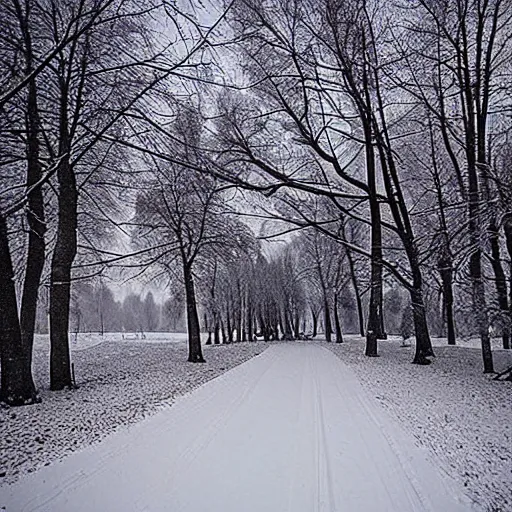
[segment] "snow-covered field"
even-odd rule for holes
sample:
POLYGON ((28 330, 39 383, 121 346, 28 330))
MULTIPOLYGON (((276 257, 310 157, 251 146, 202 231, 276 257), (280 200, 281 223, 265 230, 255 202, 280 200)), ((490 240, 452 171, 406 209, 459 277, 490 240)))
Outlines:
MULTIPOLYGON (((103 343, 113 342, 129 342, 154 343, 187 343, 187 333, 181 333, 152 332, 143 334, 129 332, 131 333, 105 333, 102 335, 98 333, 70 333, 69 338, 71 351, 74 352, 90 348, 103 343)), ((35 335, 35 348, 43 349, 45 347, 49 348, 49 339, 48 335, 35 335)), ((203 341, 206 341, 206 335, 202 333, 203 341)))
MULTIPOLYGON (((512 383, 492 381, 492 376, 482 374, 481 350, 462 346, 448 347, 440 340, 434 341, 436 357, 432 365, 425 367, 409 364, 412 360, 414 347, 402 348, 398 339, 379 342, 380 358, 366 358, 363 354, 364 341, 359 337, 347 336, 344 344, 324 344, 352 368, 369 393, 377 399, 388 412, 416 437, 417 443, 432 452, 447 472, 464 485, 470 496, 482 505, 489 512, 512 512, 512 383)), ((501 371, 512 364, 512 351, 494 350, 495 370, 501 371)), ((477 345, 470 341, 464 345, 477 345)))
POLYGON ((72 357, 78 389, 74 391, 49 392, 48 336, 37 336, 34 351, 34 377, 42 399, 42 404, 13 408, 0 408, 0 486, 14 481, 22 474, 36 469, 103 438, 123 425, 133 423, 172 403, 174 398, 184 394, 262 352, 268 346, 263 343, 242 343, 227 345, 204 347, 206 364, 187 364, 186 335, 154 333, 141 340, 123 340, 121 334, 91 335, 79 335, 76 341, 71 337, 72 357))
MULTIPOLYGON (((473 338, 462 338, 458 337, 456 342, 456 346, 464 348, 468 348, 481 350, 481 344, 480 339, 472 337, 473 338)), ((498 337, 492 337, 491 342, 492 350, 499 351, 503 350, 502 343, 502 339, 498 337)), ((447 338, 440 338, 432 337, 431 339, 433 347, 443 347, 447 346, 447 338)), ((401 343, 402 339, 400 336, 390 336, 388 340, 392 342, 397 341, 401 343)))
POLYGON ((462 486, 444 476, 425 450, 415 446, 413 437, 402 429, 361 386, 353 372, 332 353, 317 344, 307 343, 273 343, 263 354, 224 374, 177 401, 175 405, 90 447, 1 489, 0 505, 8 512, 171 512, 471 512, 482 512, 467 497, 462 486))
MULTIPOLYGON (((205 347, 206 365, 186 364, 186 336, 182 334, 154 333, 138 340, 133 334, 80 335, 70 338, 78 391, 49 392, 48 387, 48 337, 37 337, 34 356, 34 373, 43 401, 41 405, 0 410, 0 486, 16 481, 20 476, 92 444, 115 431, 124 431, 123 425, 135 423, 159 410, 168 410, 174 399, 262 352, 270 344, 250 343, 205 347)), ((488 512, 512 512, 512 383, 492 381, 492 376, 483 375, 480 351, 473 340, 454 347, 445 346, 445 340, 434 340, 436 357, 429 367, 412 366, 413 347, 403 348, 398 338, 380 342, 380 358, 367 358, 363 356, 364 340, 355 336, 347 336, 344 344, 321 344, 333 352, 353 370, 372 400, 381 405, 392 422, 398 421, 416 440, 416 444, 431 456, 436 466, 459 482, 462 488, 488 512)), ((291 368, 288 376, 279 369, 284 389, 302 389, 296 413, 305 421, 304 399, 316 399, 302 377, 298 382, 291 368)), ((512 351, 494 350, 495 370, 500 371, 512 364, 512 351)), ((330 383, 338 369, 326 380, 320 370, 314 380, 318 394, 319 378, 325 384, 327 396, 331 396, 330 383)), ((239 393, 252 395, 252 388, 242 379, 239 393)), ((326 428, 339 440, 340 431, 327 421, 326 428)), ((341 404, 331 406, 338 410, 335 421, 342 425, 341 404)), ((349 448, 354 441, 351 436, 343 441, 349 448)), ((346 393, 338 400, 350 400, 346 393)), ((278 371, 272 362, 272 373, 278 371)), ((500 347, 497 339, 494 348, 500 347)))

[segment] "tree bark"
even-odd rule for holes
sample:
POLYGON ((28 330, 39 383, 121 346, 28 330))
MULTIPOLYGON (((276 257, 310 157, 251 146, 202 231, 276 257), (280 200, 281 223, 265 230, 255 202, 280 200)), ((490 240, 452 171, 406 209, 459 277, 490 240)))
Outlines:
POLYGON ((208 345, 211 345, 212 343, 212 332, 209 326, 207 315, 205 312, 204 317, 204 330, 208 333, 208 337, 206 343, 204 344, 208 345))
MULTIPOLYGON (((23 285, 20 315, 21 338, 29 373, 31 371, 33 343, 37 306, 39 287, 46 256, 45 235, 46 229, 43 194, 41 186, 33 187, 42 179, 42 168, 40 162, 40 144, 39 140, 40 124, 37 95, 37 85, 35 78, 28 83, 26 124, 27 130, 27 142, 26 146, 27 162, 27 177, 26 182, 28 193, 27 221, 29 228, 26 267, 23 285)), ((27 75, 33 71, 33 65, 32 40, 28 23, 28 11, 24 18, 22 14, 20 19, 25 45, 27 75)))
POLYGON ((67 135, 67 127, 64 127, 61 142, 60 160, 57 173, 59 185, 57 238, 51 265, 50 300, 50 386, 52 390, 59 390, 73 387, 72 381, 68 333, 69 327, 70 293, 71 271, 77 248, 77 193, 75 175, 70 163, 69 151, 70 147, 67 135))
POLYGON ((0 332, 1 340, 0 351, 1 377, 0 400, 10 405, 24 405, 37 402, 38 400, 31 372, 30 365, 27 364, 26 353, 22 344, 20 325, 18 315, 14 275, 8 240, 6 220, 0 214, 0 332))
POLYGON ((247 332, 247 337, 248 341, 253 341, 254 339, 253 312, 253 308, 250 300, 249 291, 247 294, 246 304, 247 314, 246 326, 247 332))
POLYGON ((364 315, 361 296, 359 288, 359 285, 351 252, 348 249, 346 252, 349 265, 350 272, 352 284, 354 291, 356 302, 358 317, 359 326, 359 330, 361 337, 365 337, 364 315))
MULTIPOLYGON (((480 203, 481 193, 478 175, 478 168, 485 174, 486 170, 485 147, 487 112, 487 102, 489 89, 481 90, 482 83, 478 79, 474 85, 471 74, 470 53, 466 22, 466 18, 462 18, 461 23, 462 46, 460 58, 462 67, 459 73, 459 82, 461 89, 461 95, 465 105, 465 111, 463 117, 465 132, 465 148, 467 164, 469 234, 472 252, 470 257, 469 268, 472 285, 473 305, 480 336, 484 368, 484 373, 494 373, 493 360, 489 332, 489 322, 484 282, 482 272, 482 250, 480 244, 480 239, 482 223, 480 203), (479 95, 483 91, 484 99, 479 95)), ((477 39, 477 55, 482 49, 482 41, 477 39)), ((477 65, 477 72, 480 76, 482 69, 477 65)))
POLYGON ((384 337, 382 330, 383 321, 382 318, 382 302, 383 298, 382 287, 382 254, 381 237, 380 214, 380 207, 376 201, 370 201, 370 208, 372 212, 371 245, 371 275, 370 279, 371 283, 367 330, 366 335, 366 342, 365 355, 371 357, 376 357, 378 354, 378 345, 377 340, 384 337))
POLYGON ((222 343, 225 344, 226 344, 227 339, 226 334, 225 326, 223 321, 221 317, 221 331, 222 343))
POLYGON ((227 339, 228 344, 233 342, 233 331, 231 322, 231 318, 230 309, 228 305, 226 315, 227 339))
POLYGON ((367 171, 367 181, 369 189, 369 199, 371 222, 371 256, 370 297, 366 340, 365 355, 369 357, 374 357, 378 356, 378 344, 377 340, 384 337, 383 327, 382 310, 383 293, 382 288, 383 284, 382 277, 383 270, 382 263, 382 235, 380 206, 377 199, 376 176, 375 157, 373 145, 371 124, 367 119, 364 126, 365 136, 366 165, 367 171))
POLYGON ((338 300, 338 296, 339 295, 335 294, 334 301, 334 317, 335 321, 336 337, 336 343, 343 343, 343 338, 340 317, 339 318, 338 300))
POLYGON ((484 373, 492 373, 494 372, 492 351, 488 326, 488 316, 485 295, 485 289, 481 269, 481 254, 479 249, 470 257, 470 271, 472 280, 473 302, 474 309, 481 342, 482 355, 484 366, 484 373))
POLYGON ((440 258, 438 262, 438 269, 441 277, 443 297, 443 306, 446 322, 448 345, 455 345, 456 341, 454 320, 453 307, 453 271, 451 261, 447 258, 440 258))
POLYGON ((312 338, 314 338, 317 336, 318 322, 318 317, 312 307, 311 309, 312 317, 313 329, 312 334, 312 338))
POLYGON ((332 341, 332 327, 329 304, 326 298, 324 301, 324 319, 325 335, 327 343, 332 341))
POLYGON ((420 287, 415 288, 411 288, 410 293, 412 305, 414 324, 416 341, 415 354, 413 361, 414 364, 427 365, 432 362, 427 358, 432 355, 432 348, 430 344, 430 340, 428 326, 426 319, 423 295, 420 287))
POLYGON ((512 213, 509 212, 504 216, 503 221, 503 228, 505 235, 506 245, 509 256, 510 263, 509 272, 509 315, 508 319, 509 333, 512 333, 512 213))
POLYGON ((241 342, 243 339, 243 330, 242 321, 243 323, 241 304, 239 304, 239 309, 237 313, 236 320, 236 333, 237 331, 236 338, 236 342, 241 342))
POLYGON ((295 313, 293 327, 294 337, 297 341, 300 337, 300 317, 298 313, 295 313))
POLYGON ((509 313, 509 308, 507 290, 507 285, 505 273, 501 261, 499 235, 499 231, 494 219, 489 226, 489 230, 491 250, 491 261, 494 272, 496 289, 499 308, 501 313, 505 316, 507 320, 503 326, 502 324, 502 341, 504 349, 510 349, 510 332, 508 319, 509 313))
POLYGON ((200 334, 200 329, 195 292, 192 270, 189 263, 184 263, 183 267, 187 310, 188 343, 189 353, 188 358, 188 362, 199 363, 205 362, 202 353, 200 334))
POLYGON ((282 339, 288 341, 290 341, 294 339, 293 332, 293 323, 291 318, 291 314, 288 309, 288 306, 284 306, 283 317, 284 327, 282 339))

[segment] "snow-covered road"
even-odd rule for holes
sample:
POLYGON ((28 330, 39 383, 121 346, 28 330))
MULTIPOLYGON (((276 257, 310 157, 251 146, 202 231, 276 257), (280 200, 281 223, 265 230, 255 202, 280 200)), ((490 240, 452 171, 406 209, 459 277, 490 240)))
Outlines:
POLYGON ((420 449, 362 388, 351 370, 329 351, 319 346, 294 343, 272 346, 262 354, 235 368, 178 400, 173 406, 99 443, 0 489, 0 504, 9 512, 136 512, 287 512, 341 511, 346 512, 459 512, 475 510, 454 482, 428 458, 427 452, 420 449))

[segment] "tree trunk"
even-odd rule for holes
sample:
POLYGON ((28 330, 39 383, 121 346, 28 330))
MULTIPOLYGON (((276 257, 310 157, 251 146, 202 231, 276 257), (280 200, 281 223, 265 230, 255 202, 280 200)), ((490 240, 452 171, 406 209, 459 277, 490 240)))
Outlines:
MULTIPOLYGON (((50 297, 50 386, 52 390, 59 390, 73 387, 71 371, 68 331, 69 327, 70 293, 71 269, 76 254, 77 246, 76 230, 77 226, 77 193, 75 175, 70 163, 69 151, 70 146, 65 133, 61 137, 61 160, 59 164, 57 173, 59 185, 58 208, 58 221, 56 243, 51 264, 50 297)), ((67 127, 62 130, 67 133, 67 127)))
POLYGON ((364 315, 361 296, 359 288, 359 285, 351 252, 347 249, 347 257, 349 264, 351 279, 356 301, 358 317, 359 326, 359 330, 361 337, 365 337, 364 319, 364 315))
POLYGON ((443 284, 443 310, 446 322, 446 333, 448 340, 448 345, 456 345, 455 334, 455 322, 453 314, 453 271, 450 264, 450 266, 445 266, 438 268, 441 275, 441 280, 443 284))
POLYGON ((0 349, 1 379, 0 400, 10 405, 24 405, 38 401, 30 367, 26 359, 26 352, 22 344, 20 325, 18 315, 14 275, 8 240, 6 221, 0 214, 0 330, 1 342, 0 349))
POLYGON ((491 249, 491 261, 494 272, 497 296, 501 314, 506 317, 505 325, 502 324, 502 341, 504 349, 510 349, 510 332, 508 319, 509 315, 509 308, 507 292, 507 285, 505 273, 501 262, 499 234, 498 228, 493 220, 490 224, 489 229, 491 249))
POLYGON ((433 355, 426 319, 423 295, 420 287, 417 288, 411 288, 410 293, 412 305, 416 342, 416 346, 415 355, 413 361, 414 364, 427 365, 432 362, 426 357, 433 355))
POLYGON ((312 307, 311 309, 312 317, 313 329, 312 334, 312 338, 314 338, 317 336, 318 322, 318 317, 312 307))
POLYGON ((294 317, 294 322, 293 326, 294 332, 294 337, 297 341, 300 337, 300 317, 298 313, 296 313, 294 317))
POLYGON ((330 314, 330 311, 327 299, 325 299, 324 302, 324 328, 326 340, 327 342, 331 342, 332 340, 332 326, 330 314))
POLYGON ((272 330, 271 339, 271 341, 278 341, 279 339, 279 326, 277 320, 275 320, 272 330))
POLYGON ((242 329, 243 331, 242 322, 242 311, 240 308, 237 313, 236 322, 236 329, 237 333, 236 338, 236 342, 241 342, 242 340, 242 329))
POLYGON ((233 331, 231 322, 231 318, 229 306, 227 308, 226 324, 227 328, 227 342, 228 344, 233 342, 233 331))
POLYGON ((461 85, 466 111, 464 120, 465 124, 465 135, 468 184, 468 203, 469 235, 472 251, 469 263, 470 276, 472 284, 473 308, 477 323, 480 336, 484 369, 484 373, 493 373, 493 359, 489 334, 489 323, 484 282, 482 272, 481 230, 482 226, 480 200, 482 199, 478 175, 478 166, 484 175, 486 165, 485 156, 485 136, 486 112, 479 111, 475 112, 475 98, 480 102, 479 90, 473 88, 473 81, 468 68, 468 53, 464 52, 463 59, 465 64, 462 75, 463 79, 461 85))
POLYGON ((202 353, 200 334, 200 329, 195 292, 192 270, 190 264, 184 263, 183 267, 186 297, 187 313, 188 341, 189 351, 188 362, 199 363, 205 362, 202 353))
POLYGON ((246 325, 247 333, 247 337, 248 341, 254 341, 254 337, 253 316, 253 311, 251 303, 248 296, 246 300, 247 316, 246 325))
MULTIPOLYGON (((440 235, 440 243, 437 267, 441 277, 442 285, 442 293, 443 301, 442 305, 443 319, 443 327, 446 326, 447 336, 449 345, 456 345, 454 317, 453 310, 453 257, 450 248, 450 239, 448 233, 448 224, 446 214, 446 209, 441 178, 435 148, 434 129, 429 115, 428 119, 429 126, 431 157, 433 169, 433 175, 437 198, 440 226, 441 230, 440 235)), ((465 190, 463 186, 461 190, 465 190)))
POLYGON ((428 328, 426 316, 426 311, 423 294, 423 287, 422 276, 415 246, 411 243, 412 247, 404 246, 407 252, 412 274, 413 286, 410 291, 413 314, 416 342, 416 351, 413 363, 418 364, 429 364, 430 360, 425 360, 426 358, 434 355, 428 328))
POLYGON ((371 256, 370 295, 368 323, 366 338, 365 356, 374 357, 378 356, 378 349, 377 340, 384 337, 383 327, 382 310, 383 293, 382 288, 383 284, 382 277, 382 236, 380 206, 377 199, 375 161, 371 126, 365 126, 366 153, 367 178, 369 190, 369 199, 371 219, 371 256))
POLYGON ((441 256, 438 261, 438 269, 441 277, 443 298, 443 310, 446 322, 448 345, 455 345, 456 341, 454 320, 453 307, 453 272, 451 258, 441 256))
MULTIPOLYGON (((372 118, 377 145, 379 153, 381 173, 388 200, 388 204, 408 259, 412 276, 412 286, 410 290, 412 302, 416 337, 416 354, 413 362, 419 364, 427 364, 426 357, 434 355, 428 330, 425 307, 423 298, 421 265, 418 256, 415 237, 406 200, 403 193, 402 184, 398 174, 386 119, 384 103, 381 95, 378 65, 373 70, 376 96, 378 104, 378 114, 380 118, 381 125, 377 122, 377 118, 372 118)), ((372 41, 373 46, 376 41, 372 41)))
POLYGON ((434 355, 427 324, 425 303, 424 305, 422 271, 418 256, 414 233, 408 212, 395 165, 394 157, 390 147, 389 137, 385 129, 386 141, 381 141, 379 148, 382 174, 391 212, 395 221, 409 264, 412 277, 412 285, 410 289, 416 338, 416 352, 413 363, 418 364, 430 364, 426 357, 434 355))
POLYGON ((220 327, 218 322, 215 323, 214 332, 214 344, 218 345, 219 343, 220 345, 220 327))
MULTIPOLYGON (((382 311, 381 307, 382 299, 382 258, 380 225, 377 229, 372 226, 371 275, 371 282, 370 297, 368 317, 368 324, 366 334, 366 339, 365 356, 374 357, 378 356, 378 345, 377 340, 382 337, 382 320, 381 315, 382 311)), ((380 223, 380 214, 378 214, 379 222, 380 223)), ((375 211, 374 215, 378 215, 375 211)))
MULTIPOLYGON (((278 319, 280 332, 284 335, 285 333, 285 329, 282 318, 282 314, 280 312, 279 315, 278 319)), ((277 339, 279 339, 279 337, 277 334, 277 339)))
POLYGON ((284 317, 284 330, 282 339, 288 341, 290 341, 294 339, 293 332, 293 325, 291 317, 291 313, 289 311, 287 307, 285 307, 285 309, 283 313, 284 317))
MULTIPOLYGON (((472 293, 473 309, 476 319, 481 343, 482 355, 484 367, 484 373, 493 373, 494 369, 492 352, 489 331, 489 322, 484 283, 482 273, 482 251, 480 245, 480 230, 481 226, 479 185, 474 152, 475 146, 474 130, 473 127, 467 130, 466 138, 467 146, 466 151, 468 163, 468 170, 469 192, 468 196, 469 234, 473 252, 470 257, 469 266, 470 275, 472 286, 472 293)), ((473 115, 472 107, 469 115, 473 115)), ((468 123, 473 124, 472 118, 468 123)))
POLYGON ((336 343, 343 343, 343 338, 341 324, 338 307, 338 297, 336 293, 334 300, 334 317, 335 321, 336 337, 336 343))
POLYGON ((512 213, 507 213, 503 219, 503 227, 505 235, 506 244, 510 262, 509 275, 509 315, 508 319, 509 333, 512 333, 512 213))
POLYGON ((380 311, 380 318, 381 322, 380 331, 378 335, 378 339, 382 340, 386 340, 387 339, 387 335, 385 325, 385 320, 383 312, 383 294, 381 291, 381 299, 379 307, 380 311))
MULTIPOLYGON (((27 175, 26 184, 29 191, 28 198, 27 220, 29 228, 28 243, 20 313, 20 323, 22 343, 29 372, 31 372, 33 343, 39 288, 41 277, 44 268, 46 251, 45 240, 46 225, 45 218, 43 192, 41 186, 32 187, 42 179, 42 170, 40 162, 40 146, 39 142, 40 124, 37 100, 37 88, 35 79, 29 83, 27 101, 27 119, 26 123, 27 129, 27 175)), ((27 26, 25 35, 27 50, 27 72, 32 71, 32 55, 30 34, 27 26)))
POLYGON ((222 318, 221 319, 221 331, 222 343, 225 344, 227 340, 225 327, 222 318))
POLYGON ((259 316, 259 322, 260 334, 262 334, 265 342, 269 342, 270 332, 270 328, 266 323, 264 319, 263 315, 260 311, 259 316))
POLYGON ((208 337, 206 342, 205 344, 207 345, 211 345, 212 343, 212 333, 209 327, 208 318, 207 320, 207 315, 205 312, 204 317, 204 330, 208 333, 208 337))
POLYGON ((470 258, 470 272, 472 280, 473 302, 474 309, 481 342, 482 354, 484 366, 484 373, 494 373, 492 352, 488 326, 489 325, 487 308, 485 296, 485 289, 481 269, 481 253, 479 249, 474 252, 470 258))

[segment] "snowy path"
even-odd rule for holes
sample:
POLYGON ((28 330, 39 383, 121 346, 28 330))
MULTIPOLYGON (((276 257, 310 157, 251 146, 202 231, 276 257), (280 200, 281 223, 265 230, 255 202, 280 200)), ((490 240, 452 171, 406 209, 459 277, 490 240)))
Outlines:
POLYGON ((340 511, 347 512, 460 512, 473 510, 467 498, 427 457, 363 390, 352 372, 333 353, 318 346, 297 343, 272 346, 262 354, 201 387, 162 412, 66 459, 25 477, 15 484, 0 489, 0 506, 5 506, 7 512, 92 512, 164 512, 288 512, 340 511))

